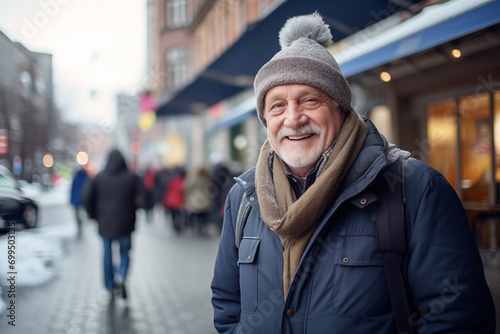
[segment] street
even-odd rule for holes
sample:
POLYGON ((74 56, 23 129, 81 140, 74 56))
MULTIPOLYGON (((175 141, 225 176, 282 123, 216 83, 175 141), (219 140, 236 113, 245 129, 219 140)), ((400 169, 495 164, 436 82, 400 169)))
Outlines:
MULTIPOLYGON (((103 286, 101 265, 102 247, 95 223, 88 220, 84 225, 82 236, 78 237, 72 209, 67 203, 67 186, 64 185, 38 197, 41 206, 39 226, 34 229, 14 231, 16 251, 14 270, 9 269, 7 258, 8 234, 0 235, 0 256, 5 256, 0 261, 0 333, 45 334, 73 333, 80 334, 137 334, 148 333, 209 334, 213 333, 210 282, 218 244, 218 233, 214 229, 202 238, 190 229, 180 235, 176 235, 169 222, 158 211, 150 223, 146 221, 142 211, 138 211, 137 229, 133 236, 130 273, 128 280, 128 299, 124 300, 117 296, 113 301, 103 286)), ((500 318, 500 271, 496 253, 483 256, 486 276, 497 307, 497 323, 500 318)))
POLYGON ((207 236, 200 236, 189 229, 177 236, 166 219, 158 212, 150 222, 146 222, 142 211, 138 211, 138 224, 132 240, 131 260, 127 288, 129 297, 125 300, 118 296, 112 299, 104 288, 102 281, 102 246, 94 222, 88 220, 84 225, 82 236, 78 237, 72 209, 67 203, 67 186, 62 186, 40 196, 40 215, 39 226, 31 230, 22 230, 0 236, 0 245, 4 259, 0 260, 1 295, 0 306, 0 333, 172 333, 213 333, 210 283, 218 242, 218 232, 210 229, 207 236), (14 235, 15 249, 15 267, 7 268, 7 246, 14 243, 7 241, 9 235, 14 235))

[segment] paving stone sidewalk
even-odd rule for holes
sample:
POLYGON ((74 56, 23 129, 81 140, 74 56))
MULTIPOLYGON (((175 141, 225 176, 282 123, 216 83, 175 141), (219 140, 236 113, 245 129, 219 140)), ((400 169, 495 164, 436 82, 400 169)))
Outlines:
POLYGON ((111 298, 103 287, 101 262, 102 252, 101 240, 97 235, 96 227, 90 222, 85 224, 82 238, 74 237, 64 240, 64 257, 56 265, 56 275, 49 282, 33 287, 19 287, 16 299, 17 310, 15 327, 7 325, 8 318, 3 313, 0 328, 0 333, 44 334, 74 333, 79 334, 111 334, 174 333, 210 334, 215 333, 212 323, 212 316, 210 283, 218 242, 217 232, 203 238, 190 230, 179 236, 175 234, 165 221, 159 220, 152 222, 139 221, 138 229, 133 235, 130 274, 128 281, 128 297, 126 301, 119 297, 111 298))
MULTIPOLYGON (((129 297, 126 301, 119 298, 111 299, 102 284, 102 246, 95 225, 90 222, 85 223, 82 238, 72 235, 63 240, 63 255, 58 263, 48 264, 55 267, 56 275, 43 284, 31 287, 19 287, 16 296, 16 327, 9 326, 5 312, 1 314, 0 333, 37 334, 56 334, 63 333, 86 334, 137 334, 148 333, 209 334, 216 333, 212 324, 212 316, 210 283, 218 242, 218 234, 212 230, 208 236, 202 237, 190 230, 179 236, 174 233, 168 221, 157 215, 153 222, 147 222, 140 216, 137 230, 133 235, 133 246, 128 287, 129 297)), ((500 323, 500 253, 483 253, 486 277, 495 301, 497 312, 497 323, 500 323)), ((67 208, 57 212, 57 216, 64 215, 71 221, 71 211, 67 208)), ((2 293, 5 301, 7 290, 4 286, 2 293)))

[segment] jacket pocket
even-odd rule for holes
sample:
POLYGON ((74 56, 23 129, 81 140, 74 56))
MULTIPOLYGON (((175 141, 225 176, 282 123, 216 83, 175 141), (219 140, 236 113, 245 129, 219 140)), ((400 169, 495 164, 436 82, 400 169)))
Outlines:
POLYGON ((238 264, 240 268, 240 287, 241 311, 245 313, 252 313, 256 310, 258 302, 258 276, 257 255, 260 243, 260 238, 256 237, 244 237, 241 241, 239 249, 238 264))
POLYGON ((347 236, 343 237, 343 246, 336 260, 333 286, 334 296, 334 306, 340 315, 356 317, 373 316, 385 314, 391 312, 391 308, 385 276, 383 268, 382 256, 378 251, 377 236, 347 236))

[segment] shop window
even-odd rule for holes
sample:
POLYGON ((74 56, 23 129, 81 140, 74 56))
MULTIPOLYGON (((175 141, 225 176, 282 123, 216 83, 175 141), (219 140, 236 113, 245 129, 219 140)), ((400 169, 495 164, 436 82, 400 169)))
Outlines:
POLYGON ((392 116, 391 111, 389 107, 384 105, 380 105, 373 108, 370 112, 369 117, 377 128, 379 132, 383 134, 389 143, 394 143, 393 137, 392 128, 392 116))
POLYGON ((237 162, 241 166, 245 165, 244 164, 245 147, 241 144, 244 133, 243 124, 241 123, 230 128, 230 136, 232 145, 231 146, 231 156, 232 160, 237 162))
POLYGON ((500 177, 500 91, 495 91, 493 97, 493 116, 491 112, 491 99, 492 95, 488 92, 462 96, 457 99, 451 99, 435 102, 428 105, 428 120, 427 127, 429 146, 429 164, 442 173, 459 194, 464 203, 477 204, 483 207, 493 203, 493 198, 498 204, 500 177), (492 161, 493 152, 496 160, 492 161), (494 151, 491 144, 495 144, 494 151), (495 167, 495 173, 491 172, 495 167))
POLYGON ((490 196, 489 191, 492 180, 491 165, 491 144, 492 142, 490 126, 490 93, 482 93, 462 97, 459 99, 460 131, 461 160, 462 176, 461 180, 462 194, 462 200, 465 202, 479 202, 488 204, 490 196))
POLYGON ((457 182, 457 163, 458 159, 457 132, 456 104, 454 100, 450 99, 429 104, 428 109, 428 120, 427 127, 429 146, 428 144, 429 156, 429 164, 441 173, 456 190, 457 182))
POLYGON ((495 91, 493 96, 494 116, 494 127, 493 131, 494 141, 495 166, 495 187, 497 194, 496 199, 497 203, 500 203, 500 91, 495 91))

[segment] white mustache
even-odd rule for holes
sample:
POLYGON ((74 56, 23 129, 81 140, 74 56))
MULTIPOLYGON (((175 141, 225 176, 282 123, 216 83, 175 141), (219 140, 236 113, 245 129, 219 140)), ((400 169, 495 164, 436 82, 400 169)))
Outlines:
POLYGON ((306 124, 297 129, 283 128, 282 127, 279 131, 278 130, 277 137, 280 142, 283 138, 293 136, 300 136, 310 134, 315 134, 320 135, 321 133, 321 129, 319 125, 315 124, 306 124))

